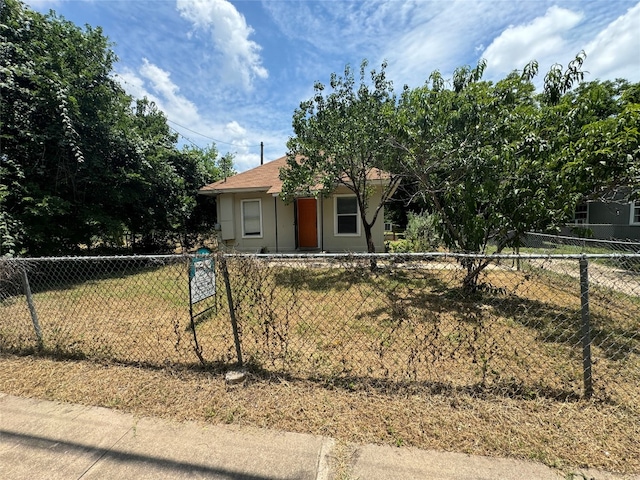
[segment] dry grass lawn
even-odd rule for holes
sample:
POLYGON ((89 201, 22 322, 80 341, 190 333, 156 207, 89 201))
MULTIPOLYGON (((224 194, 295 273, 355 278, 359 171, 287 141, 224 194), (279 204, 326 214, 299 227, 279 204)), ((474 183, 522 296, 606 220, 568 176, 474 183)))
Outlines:
POLYGON ((230 423, 331 436, 345 442, 385 444, 536 460, 568 472, 577 468, 594 467, 613 472, 640 473, 640 415, 623 407, 590 401, 559 401, 545 398, 525 399, 450 390, 437 393, 407 388, 392 392, 371 387, 353 390, 311 381, 251 375, 245 385, 229 387, 225 384, 223 372, 173 369, 152 369, 84 361, 58 361, 47 358, 2 355, 0 359, 0 391, 15 395, 114 408, 138 415, 216 423, 230 423))
POLYGON ((197 334, 206 366, 199 365, 189 327, 186 269, 183 263, 121 274, 117 272, 51 288, 35 285, 35 298, 45 338, 45 355, 14 355, 31 352, 33 335, 26 305, 18 295, 0 301, 0 391, 10 394, 116 408, 139 415, 219 423, 233 423, 332 436, 344 442, 366 442, 538 460, 567 472, 575 468, 593 467, 614 472, 640 473, 640 314, 639 298, 603 288, 593 288, 592 301, 594 398, 583 400, 580 330, 580 295, 575 279, 539 267, 517 271, 502 267, 487 270, 482 279, 485 290, 464 297, 458 287, 462 273, 454 265, 403 271, 386 271, 370 274, 367 268, 292 268, 241 261, 229 264, 245 359, 249 366, 249 378, 243 385, 231 387, 224 383, 224 371, 236 358, 223 290, 204 304, 217 307, 197 321, 197 334))

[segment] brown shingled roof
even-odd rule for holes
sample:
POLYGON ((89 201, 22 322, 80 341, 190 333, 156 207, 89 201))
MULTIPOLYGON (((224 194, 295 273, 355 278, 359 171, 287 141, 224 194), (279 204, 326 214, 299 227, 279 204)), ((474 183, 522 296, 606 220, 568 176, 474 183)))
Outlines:
MULTIPOLYGON (((279 194, 282 190, 282 182, 279 177, 280 169, 286 165, 287 156, 282 157, 249 170, 205 186, 199 189, 198 193, 205 195, 214 195, 227 192, 227 193, 250 192, 263 191, 270 194, 279 194)), ((383 180, 388 181, 390 177, 388 173, 373 167, 366 177, 370 180, 383 180)), ((316 188, 320 188, 319 184, 316 188)))
POLYGON ((280 193, 282 188, 282 182, 279 178, 279 174, 280 168, 286 166, 286 156, 277 159, 241 173, 202 187, 198 192, 205 195, 213 195, 226 192, 263 191, 273 194, 280 193))

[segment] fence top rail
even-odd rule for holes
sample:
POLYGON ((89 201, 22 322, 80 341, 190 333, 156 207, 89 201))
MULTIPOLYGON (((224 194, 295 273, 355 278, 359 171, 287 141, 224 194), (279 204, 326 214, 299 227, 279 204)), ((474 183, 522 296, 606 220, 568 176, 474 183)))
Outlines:
POLYGON ((47 262, 70 261, 92 261, 115 260, 174 260, 176 259, 201 257, 201 255, 191 254, 166 254, 164 255, 136 255, 96 256, 70 256, 48 257, 0 257, 0 261, 23 262, 47 262))
MULTIPOLYGON (((568 240, 576 242, 582 242, 604 244, 618 245, 633 246, 638 246, 640 249, 640 242, 636 242, 625 240, 610 240, 602 239, 588 238, 573 236, 567 236, 547 234, 532 232, 527 232, 524 236, 537 236, 552 239, 568 240)), ((580 226, 589 225, 587 224, 580 224, 580 226)))
POLYGON ((360 258, 364 259, 415 260, 422 260, 445 259, 449 258, 456 259, 496 260, 503 259, 545 259, 556 260, 568 259, 572 260, 587 259, 606 259, 635 258, 640 259, 640 253, 586 254, 483 254, 439 252, 426 252, 424 253, 306 253, 302 254, 290 253, 277 254, 225 253, 226 257, 277 259, 329 259, 333 258, 340 259, 347 259, 360 258))
MULTIPOLYGON (((578 254, 492 254, 439 252, 425 252, 423 253, 281 253, 275 254, 263 253, 224 253, 224 257, 235 258, 284 259, 295 259, 299 260, 312 259, 363 259, 398 260, 414 261, 421 260, 450 259, 495 260, 510 259, 524 259, 572 260, 589 259, 640 259, 640 253, 623 253, 601 254, 582 253, 578 254)), ((217 255, 213 253, 209 255, 193 254, 153 255, 85 256, 37 257, 0 257, 0 261, 23 263, 31 262, 86 261, 119 261, 156 260, 160 261, 199 258, 217 255)))

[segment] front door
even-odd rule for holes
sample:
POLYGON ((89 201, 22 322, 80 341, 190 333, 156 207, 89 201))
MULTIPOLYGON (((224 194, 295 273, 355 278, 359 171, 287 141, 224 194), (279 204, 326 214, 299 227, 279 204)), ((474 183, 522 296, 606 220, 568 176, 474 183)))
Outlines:
POLYGON ((297 212, 298 244, 299 248, 317 248, 318 244, 317 239, 317 212, 316 199, 312 198, 301 198, 297 200, 297 212))

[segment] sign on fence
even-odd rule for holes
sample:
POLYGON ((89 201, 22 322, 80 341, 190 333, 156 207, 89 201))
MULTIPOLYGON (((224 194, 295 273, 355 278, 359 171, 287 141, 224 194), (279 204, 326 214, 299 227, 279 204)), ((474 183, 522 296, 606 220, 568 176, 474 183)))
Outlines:
POLYGON ((197 256, 192 259, 189 273, 190 287, 190 294, 191 304, 194 304, 212 296, 215 295, 215 276, 214 261, 210 256, 211 252, 205 248, 199 248, 196 253, 197 256))

